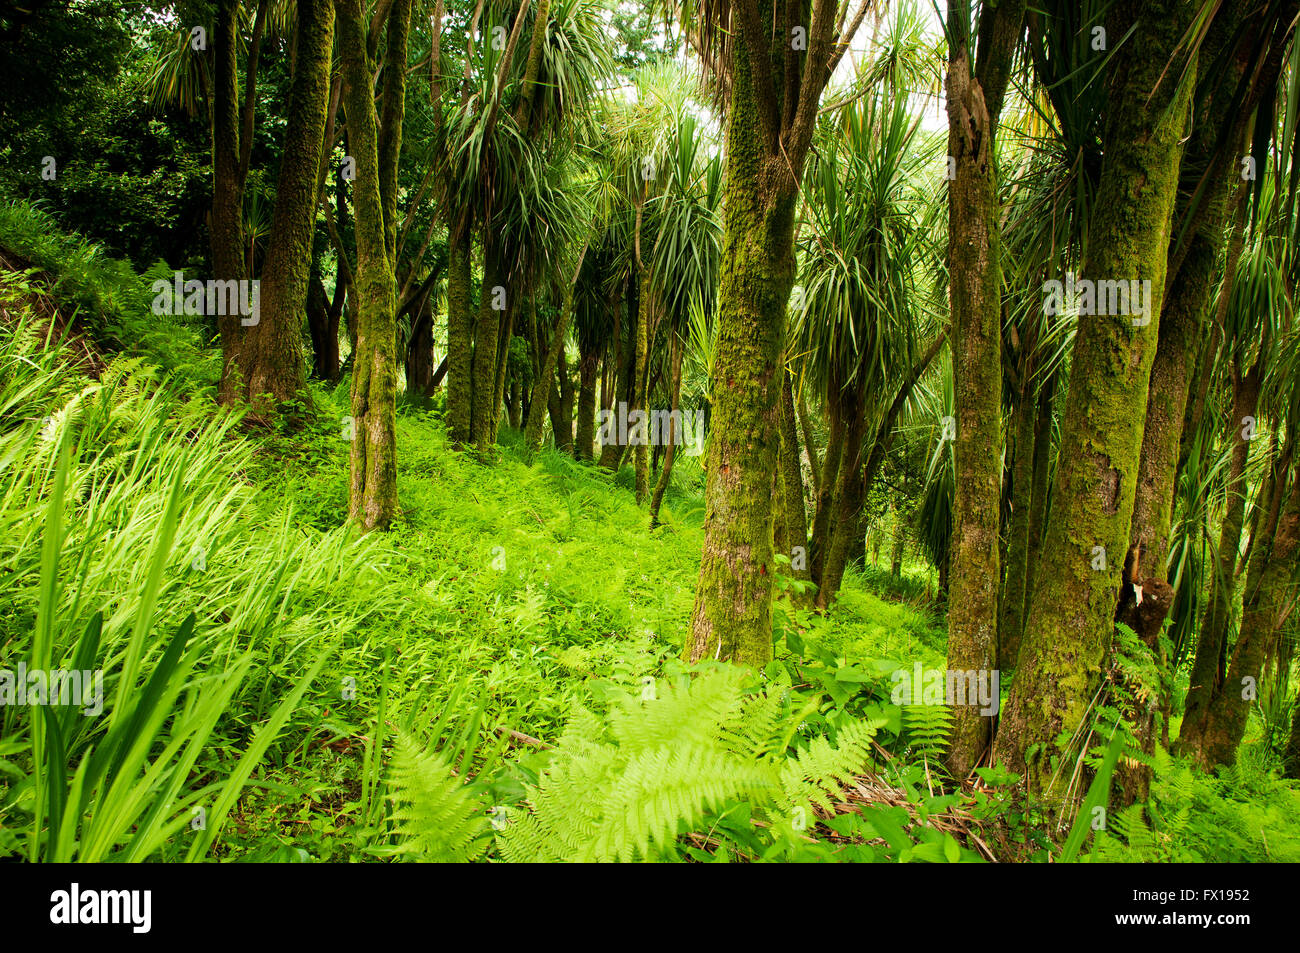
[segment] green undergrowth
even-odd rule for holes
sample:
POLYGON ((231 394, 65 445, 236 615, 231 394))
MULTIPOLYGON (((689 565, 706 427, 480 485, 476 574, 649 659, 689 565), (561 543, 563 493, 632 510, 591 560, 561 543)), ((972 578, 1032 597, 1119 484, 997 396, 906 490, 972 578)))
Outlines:
MULTIPOLYGON (((108 297, 104 285, 132 286, 129 275, 56 240, 23 253, 40 271, 0 275, 0 667, 100 669, 104 677, 103 715, 8 705, 0 708, 0 854, 39 860, 187 860, 548 859, 970 861, 982 855, 932 818, 960 809, 974 823, 1007 826, 1003 773, 984 772, 986 787, 973 793, 945 784, 946 708, 893 703, 896 672, 943 668, 945 632, 923 572, 889 583, 875 566, 848 573, 834 609, 823 617, 783 599, 776 606, 774 661, 761 672, 681 662, 702 542, 698 463, 682 467, 654 531, 632 492, 628 469, 614 476, 549 449, 525 463, 518 434, 505 427, 492 461, 451 449, 438 410, 402 401, 397 423, 400 515, 389 532, 360 537, 347 527, 349 385, 312 385, 310 423, 290 432, 255 425, 212 403, 214 362, 192 326, 158 323, 149 334, 176 339, 170 364, 144 350, 110 355, 96 380, 68 365, 30 301, 39 292, 86 313, 89 327, 128 329, 149 322, 147 295, 108 297), (886 802, 858 796, 854 777, 868 772, 895 794, 886 802)), ((1238 779, 1172 780, 1161 774, 1149 840, 1129 817, 1086 847, 1114 860, 1250 856, 1264 839, 1280 857, 1295 850, 1284 826, 1296 792, 1259 767, 1238 779)), ((10 208, 0 223, 12 236, 41 219, 10 208)))

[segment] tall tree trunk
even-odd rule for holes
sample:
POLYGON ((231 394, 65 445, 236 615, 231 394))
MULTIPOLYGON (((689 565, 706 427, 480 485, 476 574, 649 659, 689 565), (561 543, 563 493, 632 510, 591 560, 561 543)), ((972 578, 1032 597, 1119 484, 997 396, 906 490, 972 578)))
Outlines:
POLYGON ((493 418, 490 425, 492 433, 492 443, 498 440, 501 412, 505 398, 505 386, 514 326, 514 308, 508 308, 504 313, 504 319, 497 351, 497 358, 494 372, 493 395, 492 405, 493 409, 493 418))
POLYGON ((810 577, 808 558, 808 528, 798 435, 791 374, 788 369, 784 373, 781 401, 781 473, 779 489, 782 494, 782 506, 785 522, 785 551, 791 560, 790 574, 795 580, 808 581, 810 577))
POLYGON ((1032 379, 1032 368, 1025 366, 1014 417, 1015 433, 1011 463, 1011 512, 1007 553, 1005 586, 999 606, 1000 616, 998 627, 998 668, 1005 671, 1015 668, 1023 632, 1030 543, 1037 407, 1032 379))
POLYGON ((572 455, 573 449, 574 390, 569 370, 566 349, 562 346, 558 356, 556 372, 560 397, 560 413, 561 429, 560 438, 557 442, 557 448, 572 455))
MULTIPOLYGON (((499 339, 504 309, 497 308, 505 291, 504 281, 505 269, 501 258, 498 240, 489 226, 484 229, 484 272, 478 316, 475 327, 472 365, 470 414, 472 439, 481 454, 487 455, 495 445, 494 423, 496 412, 492 405, 495 394, 495 374, 499 339)), ((504 305, 508 308, 516 304, 507 296, 504 305)))
POLYGON ((798 417, 802 434, 804 451, 808 464, 812 482, 811 490, 814 500, 817 496, 819 491, 821 473, 812 431, 809 414, 804 397, 801 391, 798 407, 798 417))
POLYGON ((1135 16, 1133 35, 1115 52, 1102 173, 1088 239, 1088 259, 1082 271, 1089 279, 1150 281, 1146 293, 1151 323, 1135 327, 1129 315, 1096 316, 1081 321, 1075 343, 1050 517, 1016 678, 999 729, 995 756, 1012 769, 1024 772, 1030 791, 1056 799, 1068 786, 1067 753, 1058 739, 1070 739, 1081 727, 1112 641, 1123 554, 1127 551, 1150 375, 1158 332, 1172 215, 1195 62, 1187 62, 1182 40, 1195 12, 1191 0, 1155 0, 1125 13, 1135 16))
MULTIPOLYGON (((623 323, 626 329, 622 340, 615 338, 615 348, 621 355, 615 376, 615 398, 611 410, 616 413, 619 409, 617 404, 621 402, 629 407, 633 404, 635 395, 635 365, 636 341, 635 328, 641 309, 639 282, 628 280, 627 306, 623 312, 623 323)), ((628 448, 626 442, 606 444, 601 453, 600 466, 615 473, 622 465, 628 448)))
POLYGON ((842 412, 842 394, 837 379, 833 376, 828 386, 825 405, 828 428, 828 440, 823 458, 809 547, 811 578, 818 586, 822 583, 823 569, 831 543, 831 523, 840 466, 845 444, 844 431, 844 416, 842 412))
POLYGON ((1019 629, 1023 638, 1023 630, 1034 596, 1038 567, 1048 519, 1048 500, 1051 485, 1052 439, 1056 383, 1055 372, 1043 382, 1038 398, 1034 437, 1034 456, 1031 499, 1030 531, 1026 569, 1025 602, 1019 629))
POLYGON ((385 243, 383 210, 380 197, 377 122, 368 64, 360 0, 336 0, 340 56, 344 78, 345 112, 356 170, 353 190, 357 255, 357 341, 353 361, 352 396, 353 429, 349 518, 364 530, 387 528, 397 509, 395 427, 396 365, 396 291, 394 274, 385 243))
POLYGON ((794 272, 793 242, 796 183, 802 168, 803 154, 777 161, 765 146, 759 115, 764 106, 756 89, 755 69, 765 70, 767 50, 752 49, 741 34, 732 41, 731 101, 728 115, 723 239, 717 309, 718 334, 714 361, 713 422, 707 461, 705 535, 687 655, 693 661, 711 657, 761 666, 772 657, 771 609, 773 576, 772 494, 779 443, 779 409, 786 313, 794 272))
POLYGON ((260 285, 260 309, 257 323, 247 328, 241 354, 248 401, 256 413, 272 413, 291 400, 310 400, 305 384, 300 327, 306 304, 316 212, 317 178, 321 161, 331 76, 335 13, 330 0, 300 0, 297 6, 296 69, 291 86, 287 125, 271 229, 274 241, 270 243, 260 285))
POLYGON ((579 364, 579 394, 577 414, 576 459, 587 462, 592 462, 594 454, 596 403, 597 396, 596 386, 600 365, 598 352, 593 351, 581 356, 579 364))
POLYGON ((863 387, 856 383, 842 395, 841 410, 846 420, 843 452, 837 477, 835 495, 835 513, 829 546, 823 566, 815 605, 823 609, 829 606, 838 592, 848 561, 854 538, 860 527, 860 517, 863 501, 863 469, 862 446, 866 426, 863 387))
MULTIPOLYGON (((990 114, 981 80, 973 75, 969 48, 963 44, 951 49, 947 78, 948 148, 955 165, 955 177, 949 184, 949 268, 956 426, 955 439, 955 487, 949 592, 947 665, 950 670, 988 672, 997 666, 997 644, 1002 440, 1001 419, 1001 277, 999 252, 997 179, 993 159, 997 114, 990 114)), ((954 777, 964 778, 984 755, 992 735, 992 720, 973 705, 954 706, 947 765, 954 777)))
POLYGON ((684 348, 677 333, 670 330, 669 334, 671 387, 671 402, 668 433, 668 440, 662 469, 651 499, 650 510, 652 530, 658 525, 658 519, 663 497, 669 484, 678 445, 682 440, 683 435, 679 432, 676 421, 680 406, 682 353, 684 348))
MULTIPOLYGON (((249 278, 243 250, 243 207, 244 193, 240 167, 238 72, 238 0, 218 0, 211 48, 214 81, 213 88, 212 138, 213 191, 210 225, 214 279, 221 281, 243 281, 249 278)), ((216 317, 222 352, 222 368, 218 395, 223 403, 234 401, 247 391, 241 378, 242 329, 239 313, 216 317)))
POLYGON ((585 247, 578 257, 577 265, 572 274, 572 280, 566 286, 564 300, 549 345, 545 349, 542 366, 534 381, 532 395, 526 424, 524 445, 526 455, 534 454, 541 448, 544 419, 548 409, 548 396, 554 384, 555 373, 573 315, 575 290, 587 250, 585 247))
POLYGON ((472 439, 471 420, 473 324, 471 313, 471 266, 472 236, 468 221, 463 219, 450 224, 448 242, 448 373, 446 419, 451 440, 458 445, 468 444, 472 439))
POLYGON ((398 229, 397 213, 398 173, 403 137, 408 49, 413 0, 393 0, 387 19, 387 38, 383 79, 381 123, 378 132, 379 186, 384 218, 385 245, 392 268, 396 271, 399 257, 396 245, 398 229))
MULTIPOLYGON (((1184 248, 1177 236, 1171 244, 1167 294, 1160 321, 1160 332, 1152 368, 1130 539, 1130 558, 1151 574, 1145 578, 1134 572, 1129 584, 1140 586, 1144 598, 1139 602, 1124 588, 1118 619, 1136 632, 1163 672, 1168 662, 1160 648, 1160 635, 1175 598, 1167 570, 1181 448, 1197 344, 1204 335, 1205 319, 1214 288, 1215 272, 1225 240, 1230 195, 1238 167, 1237 145, 1243 141, 1251 108, 1232 103, 1246 65, 1247 45, 1237 41, 1243 4, 1228 3, 1216 14, 1201 54, 1218 63, 1233 43, 1238 43, 1237 55, 1228 57, 1226 75, 1216 93, 1201 101, 1181 173, 1182 183, 1173 221, 1191 229, 1184 248), (1192 216, 1190 196, 1197 195, 1203 177, 1206 183, 1198 212, 1192 216)), ((1156 712, 1168 709, 1167 691, 1139 699, 1125 713, 1143 754, 1153 754, 1156 737, 1156 712)), ((1152 769, 1138 759, 1124 759, 1117 768, 1116 781, 1126 804, 1147 799, 1152 769)))
POLYGON ((1248 588, 1244 603, 1239 635, 1226 676, 1213 701, 1200 738, 1186 746, 1189 751, 1204 768, 1233 764, 1246 727, 1251 701, 1258 696, 1262 663, 1268 647, 1285 624, 1297 601, 1297 560, 1300 556, 1300 489, 1293 474, 1289 500, 1281 515, 1272 542, 1271 552, 1259 551, 1257 555, 1260 567, 1256 583, 1248 588))
POLYGON ((1228 632, 1237 594, 1236 575, 1245 515, 1248 481, 1246 472, 1251 443, 1242 433, 1244 417, 1254 415, 1260 391, 1260 362, 1243 375, 1233 368, 1233 412, 1228 424, 1228 436, 1233 450, 1225 493, 1226 504, 1214 566, 1214 574, 1191 674, 1177 750, 1201 758, 1207 743, 1206 734, 1213 704, 1222 692, 1226 673, 1228 632))
MULTIPOLYGON (((649 495, 648 444, 650 410, 647 405, 648 367, 650 342, 649 329, 656 299, 652 285, 649 269, 645 268, 641 274, 641 294, 636 326, 635 351, 635 375, 636 383, 633 402, 629 410, 629 419, 633 412, 640 412, 642 421, 641 433, 644 438, 634 445, 634 464, 636 497, 638 505, 644 503, 649 495)), ((633 425, 629 420, 629 432, 633 432, 633 425)))

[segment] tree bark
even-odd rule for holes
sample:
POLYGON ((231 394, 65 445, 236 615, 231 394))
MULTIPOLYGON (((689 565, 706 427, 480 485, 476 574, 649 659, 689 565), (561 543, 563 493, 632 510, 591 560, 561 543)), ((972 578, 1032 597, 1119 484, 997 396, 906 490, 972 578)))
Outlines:
POLYGON ((808 553, 808 532, 799 444, 791 374, 787 369, 784 374, 781 402, 781 467, 780 488, 785 525, 785 552, 791 558, 790 574, 793 579, 804 581, 810 580, 808 553))
MULTIPOLYGON (((495 394, 495 372, 503 313, 494 306, 501 298, 497 289, 504 289, 505 268, 501 259, 498 241, 489 228, 484 229, 483 243, 484 267, 478 315, 475 326, 472 364, 470 410, 470 427, 473 441, 481 455, 489 454, 495 444, 495 411, 492 405, 495 394)), ((505 308, 513 307, 515 303, 506 292, 505 308)))
POLYGON ((1069 756, 1059 739, 1069 739, 1082 727, 1112 639, 1123 554, 1127 551, 1149 383, 1163 297, 1171 221, 1191 89, 1196 70, 1181 44, 1195 10, 1190 0, 1157 0, 1127 14, 1135 16, 1134 33, 1115 53, 1101 178, 1089 233, 1085 276, 1105 280, 1148 280, 1149 325, 1135 327, 1128 315, 1091 316, 1080 320, 1062 426, 1052 509, 1015 679, 994 750, 998 760, 1025 776, 1030 791, 1054 801, 1066 788, 1070 772, 1057 769, 1069 756))
POLYGON ((461 219, 450 224, 448 242, 448 375, 446 416, 449 434, 454 444, 463 445, 471 441, 472 350, 473 334, 471 311, 471 264, 472 236, 467 220, 461 219))
MULTIPOLYGON (((950 156, 955 160, 955 178, 949 184, 949 262, 956 428, 955 437, 955 487, 949 592, 947 666, 951 670, 990 672, 997 665, 997 642, 1002 435, 1001 426, 1001 276, 999 257, 997 178, 993 162, 993 136, 997 118, 988 111, 981 82, 972 73, 968 50, 961 46, 950 54, 947 84, 950 156)), ((955 706, 946 765, 955 778, 964 778, 986 753, 992 734, 992 720, 973 705, 955 706)))
POLYGON ((998 668, 1005 672, 1015 668, 1023 632, 1031 529, 1037 407, 1032 379, 1032 368, 1026 366, 1016 407, 1014 449, 1011 464, 1011 514, 1007 552, 1005 586, 999 607, 1000 615, 998 627, 998 668))
POLYGON ((838 480, 838 476, 845 443, 843 414, 841 408, 841 392, 837 381, 833 378, 828 387, 825 404, 828 429, 827 444, 823 458, 810 541, 810 563, 811 577, 817 585, 821 585, 824 565, 831 541, 831 520, 838 480))
POLYGON ((330 0, 300 0, 297 6, 296 67, 292 83, 284 145, 271 228, 274 241, 270 243, 260 284, 260 309, 257 323, 248 327, 241 351, 247 398, 255 413, 278 413, 287 402, 309 400, 305 383, 300 326, 306 303, 316 211, 317 178, 321 161, 331 74, 335 15, 330 0))
MULTIPOLYGON (((692 661, 710 657, 761 666, 772 657, 771 607, 773 576, 772 494, 779 441, 779 407, 787 304, 794 275, 793 244, 796 184, 773 181, 790 173, 766 156, 758 111, 764 107, 755 88, 754 63, 768 55, 737 35, 733 40, 731 105, 728 117, 723 241, 718 299, 712 426, 706 469, 704 542, 687 654, 692 661)), ((801 154, 794 171, 796 179, 803 163, 801 154)))
POLYGON ((395 426, 396 373, 395 278, 385 243, 383 210, 380 197, 377 122, 359 0, 336 0, 340 56, 344 78, 345 111, 356 168, 353 192, 357 254, 357 341, 353 361, 352 396, 353 429, 349 512, 350 519, 364 531, 387 528, 397 509, 395 426))
MULTIPOLYGON (((221 281, 243 281, 249 278, 243 250, 243 208, 244 192, 240 170, 238 71, 238 0, 218 0, 212 39, 213 84, 212 144, 213 190, 210 224, 214 279, 221 281)), ((243 333, 238 313, 216 317, 222 352, 222 367, 218 398, 225 404, 238 399, 246 392, 240 367, 243 333)))
POLYGON ((579 364, 579 394, 577 416, 575 454, 577 459, 586 462, 592 462, 594 458, 595 424, 597 392, 596 387, 600 365, 599 354, 594 351, 581 356, 579 364))
POLYGON ((1260 392, 1259 364, 1243 375, 1233 370, 1233 412, 1228 424, 1228 434, 1233 450, 1225 493, 1226 504, 1214 566, 1214 575, 1191 673, 1177 751, 1197 754, 1201 751, 1212 704, 1221 692, 1227 661, 1227 637, 1237 592, 1236 573, 1244 522, 1248 484, 1246 473, 1251 443, 1241 434, 1243 417, 1254 414, 1260 392))
POLYGON ((1251 702, 1257 695, 1263 660, 1269 645, 1284 626, 1297 601, 1296 561, 1300 556, 1300 493, 1293 475, 1289 501, 1279 520, 1270 553, 1258 552, 1261 567, 1257 583, 1246 594, 1239 635, 1227 674, 1212 704, 1199 740, 1187 745, 1188 752, 1205 768, 1233 764, 1246 727, 1251 702))

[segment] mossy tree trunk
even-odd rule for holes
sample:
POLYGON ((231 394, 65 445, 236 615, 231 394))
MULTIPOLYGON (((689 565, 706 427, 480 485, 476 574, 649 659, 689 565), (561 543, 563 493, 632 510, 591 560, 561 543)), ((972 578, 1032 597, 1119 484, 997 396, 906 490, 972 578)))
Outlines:
POLYGON ((1034 437, 1034 453, 1030 509, 1030 525, 1024 594, 1025 602, 1020 629, 1023 641, 1023 626, 1027 618, 1035 590, 1038 566, 1045 534, 1051 485, 1053 434, 1056 377, 1053 372, 1042 384, 1038 399, 1034 437))
MULTIPOLYGON (((990 672, 997 665, 997 641, 1002 464, 1001 393, 1002 389, 1001 340, 1002 313, 998 191, 994 155, 994 142, 1013 51, 1023 28, 1024 0, 1006 0, 995 7, 984 7, 979 20, 978 63, 971 48, 966 3, 949 8, 949 60, 947 76, 948 149, 955 176, 949 184, 949 233, 948 252, 956 426, 954 447, 955 486, 949 591, 947 664, 950 670, 990 672)), ((986 753, 992 737, 992 719, 972 704, 955 707, 946 765, 955 777, 965 777, 986 753)))
POLYGON ((1068 785, 1067 753, 1058 739, 1072 737, 1085 718, 1111 644, 1122 564, 1128 545, 1151 367, 1158 333, 1173 209, 1195 66, 1180 45, 1196 9, 1191 0, 1156 0, 1137 9, 1127 5, 1115 22, 1118 36, 1133 28, 1133 35, 1115 52, 1102 173, 1089 234, 1084 275, 1092 279, 1149 281, 1150 324, 1135 327, 1129 315, 1096 316, 1080 320, 1062 426, 1052 508, 1014 686, 999 728, 995 754, 1006 765, 1025 774, 1031 792, 1056 799, 1068 785))
POLYGON ((794 274, 793 242, 796 199, 823 92, 870 6, 860 3, 851 19, 835 0, 809 5, 801 0, 736 0, 732 3, 722 245, 705 500, 704 541, 687 655, 692 661, 711 657, 762 666, 772 655, 773 496, 776 485, 786 313, 794 274), (806 49, 796 50, 791 35, 806 16, 806 49))
POLYGON ((448 243, 448 357, 446 418, 450 437, 454 443, 462 445, 471 441, 471 413, 473 329, 471 287, 471 265, 472 237, 468 222, 463 219, 450 224, 448 243))
POLYGON ((271 228, 274 239, 268 249, 261 280, 258 323, 247 328, 241 354, 247 399, 256 413, 277 413, 286 402, 307 399, 300 327, 306 304, 317 199, 317 179, 321 163, 331 76, 334 24, 332 0, 298 0, 296 31, 296 67, 291 85, 287 123, 271 228))
POLYGON ((387 18, 386 45, 381 102, 382 113, 378 132, 379 186, 384 218, 385 244, 390 262, 396 271, 399 251, 396 246, 398 227, 397 215, 398 173, 403 137, 408 52, 413 0, 393 0, 387 18))
POLYGON ((598 352, 593 351, 580 356, 579 365, 579 384, 576 429, 575 456, 579 461, 592 462, 594 458, 595 427, 597 394, 597 379, 599 375, 600 363, 598 352))
POLYGON ((514 305, 510 293, 505 287, 505 271, 497 238, 491 232, 491 228, 485 228, 483 236, 484 271, 477 319, 475 323, 471 381, 470 418, 471 439, 481 455, 488 455, 495 444, 495 411, 492 405, 495 394, 495 375, 499 338, 504 310, 514 305))
POLYGON ((349 131, 349 141, 356 164, 354 196, 357 257, 357 340, 353 363, 352 396, 353 430, 349 514, 352 521, 365 530, 388 527, 397 509, 395 427, 396 365, 396 293, 394 271, 386 249, 383 209, 380 196, 377 118, 371 84, 360 0, 336 0, 340 55, 344 79, 345 110, 349 131))

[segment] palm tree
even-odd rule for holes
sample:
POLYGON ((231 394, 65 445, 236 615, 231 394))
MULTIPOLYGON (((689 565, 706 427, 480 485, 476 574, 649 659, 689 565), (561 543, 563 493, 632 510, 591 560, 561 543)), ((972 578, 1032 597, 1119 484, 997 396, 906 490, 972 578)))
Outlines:
MULTIPOLYGON (((920 120, 913 112, 906 91, 872 83, 860 98, 840 109, 827 126, 807 177, 806 224, 801 238, 803 309, 797 311, 791 350, 801 356, 802 379, 824 393, 831 435, 827 448, 814 519, 811 552, 812 579, 819 585, 817 603, 825 608, 836 593, 860 526, 864 492, 864 443, 882 421, 915 362, 921 320, 917 277, 924 268, 928 201, 920 182, 934 152, 920 145, 920 120)), ((885 426, 885 439, 892 430, 892 420, 885 426)))

